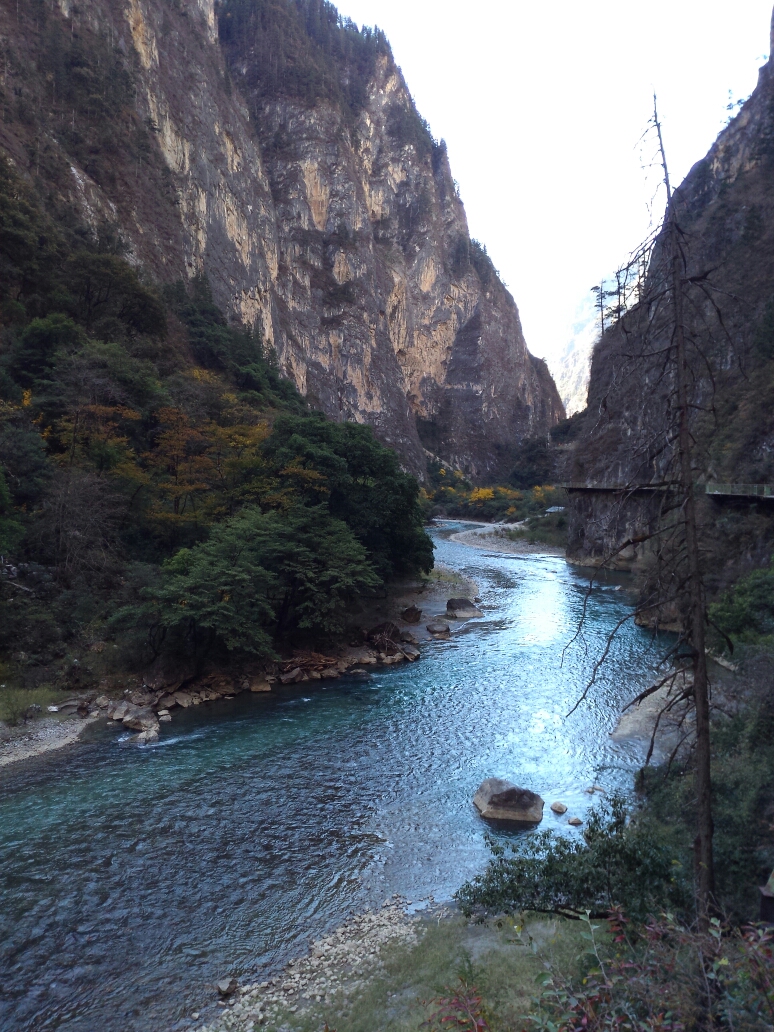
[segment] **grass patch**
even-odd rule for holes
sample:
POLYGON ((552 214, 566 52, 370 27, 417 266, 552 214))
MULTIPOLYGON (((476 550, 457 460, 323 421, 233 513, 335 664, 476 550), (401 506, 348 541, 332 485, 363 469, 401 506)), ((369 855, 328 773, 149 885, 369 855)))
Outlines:
POLYGON ((539 543, 562 549, 567 548, 567 518, 564 512, 547 514, 543 516, 533 516, 528 518, 522 526, 502 531, 502 535, 507 539, 513 541, 526 541, 532 544, 539 543))
POLYGON ((284 1012, 273 1026, 288 1026, 299 1032, 317 1032, 325 1024, 339 1032, 416 1032, 437 1007, 434 1001, 460 986, 460 981, 475 987, 485 999, 487 1019, 492 1030, 512 1028, 530 1009, 530 1002, 536 995, 535 979, 548 959, 562 969, 572 968, 582 949, 579 924, 559 918, 531 917, 523 929, 513 919, 505 918, 477 924, 455 917, 436 922, 430 919, 419 943, 412 947, 399 946, 387 947, 382 952, 383 967, 356 994, 350 994, 348 1004, 341 998, 330 1004, 318 1004, 301 1015, 284 1012))
POLYGON ((46 706, 56 702, 57 698, 61 701, 62 693, 52 687, 46 685, 32 689, 19 688, 0 683, 0 720, 12 726, 18 725, 23 722, 23 713, 31 706, 36 704, 41 706, 41 715, 46 714, 46 706))

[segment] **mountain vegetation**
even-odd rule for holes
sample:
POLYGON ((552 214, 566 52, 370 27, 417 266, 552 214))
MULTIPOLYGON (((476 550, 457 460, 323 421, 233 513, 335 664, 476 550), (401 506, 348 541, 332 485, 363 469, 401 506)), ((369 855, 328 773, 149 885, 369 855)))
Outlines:
POLYGON ((348 608, 359 595, 380 591, 391 578, 432 568, 432 546, 424 530, 418 483, 364 425, 332 422, 310 409, 292 384, 278 374, 275 357, 254 328, 229 325, 213 301, 206 278, 159 287, 126 261, 119 235, 106 226, 95 239, 73 218, 47 211, 6 161, 0 163, 0 318, 2 322, 0 429, 0 647, 25 677, 55 679, 65 656, 94 642, 114 642, 122 659, 142 664, 169 650, 203 658, 267 657, 298 644, 335 640, 346 629, 348 608))

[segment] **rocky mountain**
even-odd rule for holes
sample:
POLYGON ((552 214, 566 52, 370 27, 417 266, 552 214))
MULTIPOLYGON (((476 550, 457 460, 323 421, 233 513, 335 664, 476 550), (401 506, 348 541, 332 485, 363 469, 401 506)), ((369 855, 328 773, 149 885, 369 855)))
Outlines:
POLYGON ((561 353, 548 364, 552 372, 568 418, 584 410, 587 404, 591 359, 594 346, 600 335, 599 318, 591 294, 577 306, 573 321, 567 332, 567 342, 561 353))
POLYGON ((547 366, 528 352, 515 304, 482 247, 471 239, 443 144, 435 142, 416 109, 384 36, 344 21, 326 0, 28 0, 1 0, 0 27, 4 45, 2 149, 63 218, 80 218, 87 234, 119 237, 142 274, 162 283, 206 274, 215 299, 234 320, 257 326, 286 374, 311 401, 332 417, 369 423, 414 472, 424 472, 427 450, 480 479, 507 469, 512 448, 523 439, 545 434, 564 412, 547 366))
MULTIPOLYGON (((698 483, 774 484, 774 63, 771 58, 760 71, 758 85, 737 116, 723 130, 705 158, 698 162, 674 194, 686 270, 683 280, 684 310, 690 368, 692 418, 691 429, 695 443, 695 478, 698 483)), ((668 281, 660 282, 665 243, 660 237, 654 244, 645 289, 651 303, 636 305, 605 333, 593 352, 587 407, 568 478, 576 488, 571 493, 570 555, 580 562, 598 562, 630 536, 635 536, 655 518, 659 499, 652 487, 662 481, 673 459, 675 440, 670 428, 675 395, 674 367, 669 360, 674 322, 669 314, 672 301, 668 281)), ((706 509, 702 517, 707 533, 717 536, 719 566, 729 558, 731 545, 745 561, 761 561, 771 548, 770 520, 754 500, 738 508, 706 509)), ((631 545, 616 563, 636 564, 643 559, 642 549, 631 545)))

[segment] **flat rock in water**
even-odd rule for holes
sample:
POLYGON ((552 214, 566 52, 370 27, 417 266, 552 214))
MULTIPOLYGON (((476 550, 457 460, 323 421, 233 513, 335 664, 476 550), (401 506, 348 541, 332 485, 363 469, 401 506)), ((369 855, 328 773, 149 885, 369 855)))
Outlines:
POLYGON ((271 685, 264 679, 253 679, 250 684, 250 691, 254 693, 271 692, 271 685))
POLYGON ((445 620, 434 620, 429 623, 426 626, 429 633, 435 635, 450 635, 450 626, 445 620))
POLYGON ((536 824, 542 821, 544 802, 540 796, 529 790, 518 787, 505 780, 497 778, 490 778, 483 781, 472 800, 483 818, 491 820, 536 824))
POLYGON ((415 646, 407 643, 401 646, 401 650, 406 659, 413 662, 420 658, 420 650, 415 646))
POLYGON ((573 817, 568 820, 568 824, 574 826, 581 826, 583 822, 579 817, 573 817))
POLYGON ((451 619, 469 619, 483 616, 483 614, 475 605, 471 600, 464 598, 452 598, 447 601, 447 617, 451 619))
POLYGON ((550 809, 555 813, 561 815, 567 812, 568 807, 560 801, 556 801, 552 803, 550 809))

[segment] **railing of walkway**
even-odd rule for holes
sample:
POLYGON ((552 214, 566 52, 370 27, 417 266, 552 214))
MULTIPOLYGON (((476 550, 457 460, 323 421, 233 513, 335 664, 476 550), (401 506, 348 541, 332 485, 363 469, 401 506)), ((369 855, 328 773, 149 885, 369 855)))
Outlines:
MULTIPOLYGON (((744 497, 774 499, 774 485, 762 484, 741 484, 719 483, 696 484, 698 490, 704 489, 708 495, 715 496, 744 497)), ((565 489, 571 491, 590 491, 620 493, 631 493, 643 491, 649 492, 666 490, 669 485, 661 484, 654 484, 576 483, 567 482, 559 485, 565 489)))

